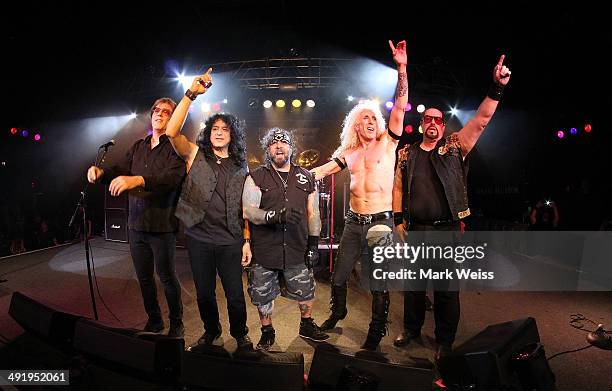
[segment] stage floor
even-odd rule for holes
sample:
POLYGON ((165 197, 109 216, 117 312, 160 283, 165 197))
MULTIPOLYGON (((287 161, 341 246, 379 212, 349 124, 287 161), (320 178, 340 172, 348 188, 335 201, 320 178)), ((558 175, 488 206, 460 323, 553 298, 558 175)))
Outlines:
MULTIPOLYGON (((530 316, 536 319, 541 341, 548 357, 560 351, 576 349, 587 345, 584 332, 569 326, 570 314, 580 313, 597 323, 604 323, 607 329, 612 329, 612 292, 463 292, 461 296, 461 316, 456 345, 465 341, 489 325, 530 316)), ((0 335, 9 342, 22 334, 24 330, 7 314, 12 294, 15 290, 56 309, 93 318, 83 244, 79 243, 0 259, 0 280, 7 280, 0 284, 0 335)), ((91 242, 100 296, 97 301, 100 320, 111 326, 134 328, 143 328, 146 319, 127 244, 107 241, 98 237, 91 242)), ((559 390, 612 391, 612 352, 593 348, 557 357, 550 361, 559 390)), ((348 296, 349 314, 330 335, 329 343, 357 349, 364 341, 371 313, 369 293, 352 284, 348 296)), ((280 297, 276 302, 273 320, 277 337, 273 350, 303 352, 307 371, 310 367, 315 346, 297 336, 300 314, 296 303, 280 297)), ((404 354, 412 357, 432 359, 436 348, 433 339, 433 312, 427 312, 422 344, 411 343, 408 347, 400 349, 394 347, 391 343, 402 327, 403 299, 399 293, 393 292, 391 296, 389 335, 383 339, 380 350, 384 353, 404 354)), ((186 346, 193 343, 204 333, 197 309, 195 291, 186 250, 177 248, 177 271, 182 287, 186 346)), ((328 316, 330 288, 328 283, 320 279, 317 285, 317 299, 312 315, 319 324, 328 316)), ((225 298, 219 280, 217 294, 226 350, 235 350, 235 341, 230 337, 225 298)), ((250 302, 245 290, 247 305, 249 334, 255 345, 260 337, 259 320, 256 309, 250 302)), ((167 321, 167 309, 161 285, 157 284, 159 299, 167 321)), ((596 328, 590 324, 586 324, 587 328, 596 328)))

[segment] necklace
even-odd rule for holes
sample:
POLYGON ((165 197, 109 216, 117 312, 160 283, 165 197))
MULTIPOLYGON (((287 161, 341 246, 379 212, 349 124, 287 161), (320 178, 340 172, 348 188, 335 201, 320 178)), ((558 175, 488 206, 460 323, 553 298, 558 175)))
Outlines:
POLYGON ((223 158, 224 160, 224 157, 219 156, 216 154, 214 154, 216 159, 216 163, 220 165, 222 161, 223 158))
POLYGON ((282 182, 283 184, 284 189, 287 189, 288 186, 287 181, 288 183, 288 179, 286 180, 280 175, 279 171, 277 171, 274 167, 273 169, 276 173, 282 182))

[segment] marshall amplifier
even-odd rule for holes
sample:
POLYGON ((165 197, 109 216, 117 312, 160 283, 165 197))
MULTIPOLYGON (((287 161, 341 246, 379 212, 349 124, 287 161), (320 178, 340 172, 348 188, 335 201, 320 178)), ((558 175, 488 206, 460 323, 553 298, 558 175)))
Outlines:
POLYGON ((111 241, 125 242, 126 243, 129 241, 128 236, 128 192, 124 192, 120 196, 116 197, 111 196, 107 188, 105 191, 105 239, 111 241))

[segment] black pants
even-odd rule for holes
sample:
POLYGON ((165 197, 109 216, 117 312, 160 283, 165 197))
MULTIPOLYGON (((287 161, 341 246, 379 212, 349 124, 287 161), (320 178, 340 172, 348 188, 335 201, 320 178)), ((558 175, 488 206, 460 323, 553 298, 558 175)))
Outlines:
POLYGON ((136 273, 139 282, 145 309, 150 319, 161 320, 161 311, 158 303, 156 286, 154 274, 155 269, 163 285, 169 311, 169 319, 172 324, 176 324, 182 321, 183 310, 181 298, 181 288, 175 272, 175 256, 176 237, 175 233, 153 233, 131 230, 129 234, 131 255, 136 273))
MULTIPOLYGON (((454 341, 460 317, 460 305, 459 292, 444 289, 444 284, 437 281, 434 285, 434 303, 435 337, 437 343, 445 345, 452 345, 454 341)), ((425 310, 426 282, 425 280, 421 290, 409 290, 404 292, 404 328, 410 332, 419 333, 424 323, 425 317, 425 310)), ((437 227, 414 224, 410 227, 408 234, 417 245, 421 240, 418 236, 419 231, 458 231, 460 226, 456 225, 437 227)))
POLYGON ((197 296, 197 301, 200 314, 206 332, 214 334, 220 332, 219 314, 216 297, 216 277, 218 272, 226 296, 231 336, 235 338, 241 338, 249 332, 246 323, 246 307, 243 290, 241 261, 242 253, 242 247, 240 243, 232 245, 218 245, 202 242, 187 235, 186 239, 197 296))

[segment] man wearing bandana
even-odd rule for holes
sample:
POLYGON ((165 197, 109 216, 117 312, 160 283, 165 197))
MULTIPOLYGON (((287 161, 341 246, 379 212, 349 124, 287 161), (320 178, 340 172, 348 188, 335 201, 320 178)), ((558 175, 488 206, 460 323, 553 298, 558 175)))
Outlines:
POLYGON ((261 145, 265 153, 265 164, 252 172, 246 179, 243 192, 243 204, 244 218, 249 220, 251 228, 252 265, 249 269, 248 277, 249 283, 248 290, 252 303, 257 306, 261 324, 262 336, 256 348, 268 351, 275 341, 275 331, 272 324, 272 316, 275 298, 280 294, 285 297, 298 302, 301 315, 299 336, 318 342, 326 340, 329 336, 321 331, 311 316, 314 299, 315 282, 313 276, 312 267, 318 260, 318 244, 321 225, 318 203, 318 197, 313 176, 310 172, 292 163, 296 148, 291 132, 274 127, 268 131, 261 140, 261 145))

